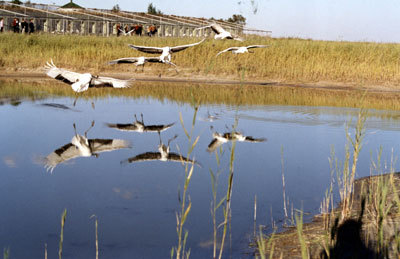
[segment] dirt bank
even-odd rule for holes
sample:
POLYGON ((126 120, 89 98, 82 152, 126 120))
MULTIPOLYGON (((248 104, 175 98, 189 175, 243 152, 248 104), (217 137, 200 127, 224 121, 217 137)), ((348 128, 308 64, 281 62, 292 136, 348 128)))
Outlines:
MULTIPOLYGON (((151 72, 143 73, 133 76, 129 73, 117 73, 102 73, 99 75, 125 79, 134 79, 138 81, 149 82, 160 82, 183 83, 210 84, 238 85, 242 84, 249 85, 264 85, 280 87, 295 87, 313 89, 340 90, 347 91, 351 90, 362 91, 366 91, 374 93, 400 93, 400 90, 393 86, 375 85, 366 85, 362 86, 354 84, 350 84, 330 82, 316 82, 312 83, 292 82, 272 81, 259 79, 243 80, 211 76, 206 76, 186 74, 170 74, 154 76, 151 72)), ((3 70, 0 73, 0 79, 5 79, 9 78, 23 81, 36 80, 54 80, 46 76, 44 72, 36 70, 13 71, 3 70)))
MULTIPOLYGON (((341 205, 330 214, 320 215, 315 216, 313 222, 309 223, 303 225, 302 234, 304 238, 309 256, 311 258, 320 258, 325 252, 330 252, 333 258, 398 258, 399 248, 400 216, 399 211, 399 196, 398 189, 400 185, 400 173, 377 176, 365 177, 355 181, 353 198, 354 200, 352 210, 349 217, 335 225, 335 221, 340 217, 341 205), (362 199, 366 197, 365 208, 361 214, 361 207, 362 199), (388 215, 380 215, 380 206, 388 215), (380 242, 378 234, 381 229, 382 239, 380 242), (342 257, 345 253, 348 257, 342 257), (379 247, 379 243, 384 245, 379 247)), ((274 243, 273 250, 271 244, 266 252, 268 259, 272 252, 272 258, 302 258, 301 247, 297 229, 293 227, 283 232, 274 235, 270 244, 274 243)))

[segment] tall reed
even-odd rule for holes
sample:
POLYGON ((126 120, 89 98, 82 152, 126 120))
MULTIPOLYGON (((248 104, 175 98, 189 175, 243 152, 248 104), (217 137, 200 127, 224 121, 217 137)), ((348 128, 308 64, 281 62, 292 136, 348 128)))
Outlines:
POLYGON ((67 214, 67 210, 65 208, 64 210, 61 217, 61 229, 60 233, 59 250, 59 259, 62 259, 63 244, 64 236, 64 227, 66 219, 67 214))
POLYGON ((3 253, 3 259, 9 259, 10 253, 10 252, 9 248, 4 248, 3 253))
POLYGON ((211 178, 212 191, 212 195, 213 199, 211 203, 211 213, 213 225, 213 257, 211 258, 215 259, 217 255, 217 232, 218 228, 216 220, 216 217, 217 211, 226 199, 225 195, 218 203, 217 198, 218 183, 219 175, 220 175, 222 171, 220 167, 220 157, 223 153, 222 148, 216 150, 215 155, 217 163, 217 169, 215 173, 211 168, 209 170, 211 178))
POLYGON ((348 131, 348 126, 346 129, 346 135, 347 143, 345 147, 345 158, 343 168, 339 169, 338 167, 335 168, 339 187, 339 191, 342 204, 341 218, 342 220, 348 216, 349 216, 352 207, 353 197, 351 194, 354 189, 354 183, 357 165, 358 157, 362 147, 362 141, 365 135, 365 123, 367 116, 367 111, 364 109, 360 109, 359 111, 355 129, 354 140, 350 135, 348 131), (350 159, 351 155, 350 150, 350 144, 352 148, 352 160, 351 171, 350 168, 350 159))
POLYGON ((193 133, 195 125, 197 115, 198 107, 193 99, 194 112, 191 126, 190 131, 187 131, 183 120, 181 112, 180 115, 180 121, 188 141, 188 148, 187 157, 188 161, 182 161, 187 163, 185 163, 185 173, 183 190, 182 197, 179 197, 180 205, 181 205, 180 212, 176 212, 176 218, 177 226, 176 230, 178 235, 178 245, 171 250, 171 258, 176 252, 176 259, 189 258, 190 254, 190 249, 185 252, 185 248, 188 235, 188 230, 184 231, 183 227, 186 221, 192 205, 190 198, 187 194, 189 185, 194 169, 195 163, 189 163, 189 158, 198 142, 200 136, 198 136, 194 139, 193 133))
POLYGON ((299 213, 295 215, 297 232, 299 241, 301 246, 301 253, 302 259, 307 259, 309 258, 309 254, 305 239, 302 230, 303 232, 303 213, 301 210, 299 213), (301 215, 298 215, 299 214, 301 215))
POLYGON ((219 251, 219 255, 218 258, 221 259, 222 257, 225 242, 227 231, 227 229, 229 218, 231 214, 231 200, 233 187, 234 167, 235 149, 236 145, 236 141, 233 141, 231 149, 230 158, 229 168, 228 187, 227 192, 225 197, 224 216, 224 221, 220 224, 223 225, 223 229, 221 243, 219 251))

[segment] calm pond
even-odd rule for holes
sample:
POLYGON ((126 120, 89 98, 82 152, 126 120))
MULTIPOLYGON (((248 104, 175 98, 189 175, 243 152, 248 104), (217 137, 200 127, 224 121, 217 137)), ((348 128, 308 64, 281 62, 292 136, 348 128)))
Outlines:
MULTIPOLYGON (((177 134, 170 144, 170 152, 187 156, 189 144, 180 120, 180 113, 186 129, 190 131, 195 109, 190 102, 176 101, 172 98, 108 96, 104 97, 78 99, 74 107, 74 97, 47 97, 37 100, 5 102, 0 107, 0 159, 0 249, 9 248, 11 258, 44 258, 46 243, 49 259, 58 256, 61 213, 67 208, 67 218, 64 231, 63 258, 95 258, 95 224, 93 214, 98 220, 100 258, 168 258, 172 247, 177 247, 176 212, 181 210, 178 197, 182 195, 185 173, 182 163, 170 161, 125 161, 146 152, 157 152, 160 139, 157 132, 130 132, 108 127, 107 123, 130 124, 143 113, 144 125, 176 124, 160 133, 164 145, 177 134), (74 123, 78 134, 84 135, 85 130, 95 156, 79 156, 77 148, 70 143, 75 135, 74 123)), ((285 175, 288 210, 304 210, 306 221, 319 212, 320 204, 331 180, 329 158, 333 146, 338 159, 344 161, 346 125, 349 125, 349 133, 353 135, 359 109, 349 108, 273 105, 231 105, 211 103, 199 105, 193 135, 200 138, 190 157, 200 164, 195 166, 188 190, 192 206, 184 227, 188 232, 186 248, 191 250, 190 258, 212 258, 213 226, 211 213, 212 191, 210 168, 214 173, 220 170, 217 187, 218 202, 227 190, 232 142, 226 143, 217 148, 220 160, 219 166, 214 152, 206 151, 214 132, 232 132, 232 125, 236 125, 236 130, 254 138, 267 138, 263 143, 237 142, 235 146, 231 221, 223 258, 252 258, 252 250, 249 246, 254 234, 254 200, 257 195, 257 227, 263 224, 265 233, 272 231, 272 220, 279 226, 284 217, 282 187, 282 168, 285 175)), ((375 160, 382 146, 382 165, 390 166, 392 153, 397 158, 399 146, 400 112, 370 110, 367 118, 365 138, 359 160, 357 178, 371 174, 371 157, 375 160)), ((217 225, 223 221, 221 206, 217 212, 217 225)))

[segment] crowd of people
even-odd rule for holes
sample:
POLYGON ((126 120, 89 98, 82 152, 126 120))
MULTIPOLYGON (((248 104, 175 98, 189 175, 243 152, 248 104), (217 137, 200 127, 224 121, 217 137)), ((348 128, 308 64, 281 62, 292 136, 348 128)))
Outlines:
MULTIPOLYGON (((15 33, 23 33, 30 34, 35 32, 35 26, 34 19, 22 19, 22 21, 19 20, 19 18, 14 18, 11 24, 11 30, 15 33)), ((117 36, 120 36, 122 32, 126 35, 133 35, 142 36, 143 30, 143 25, 141 24, 137 24, 129 26, 130 25, 126 25, 123 27, 119 24, 117 24, 116 27, 117 36)), ((157 31, 157 27, 154 25, 152 25, 147 28, 146 34, 149 36, 153 36, 155 35, 157 31)), ((0 33, 4 31, 4 18, 0 18, 0 33)))
MULTIPOLYGON (((28 20, 23 18, 21 22, 18 18, 14 18, 12 23, 11 26, 13 32, 16 33, 27 33, 31 34, 31 33, 35 32, 35 27, 34 20, 32 19, 28 20)), ((4 18, 0 18, 0 32, 3 32, 4 30, 4 18)))

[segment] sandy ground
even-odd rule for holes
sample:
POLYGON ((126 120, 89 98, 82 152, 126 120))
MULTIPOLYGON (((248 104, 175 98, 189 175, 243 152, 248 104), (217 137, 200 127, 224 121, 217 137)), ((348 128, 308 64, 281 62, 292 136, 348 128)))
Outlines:
MULTIPOLYGON (((112 73, 101 73, 98 75, 124 79, 131 79, 133 78, 138 81, 147 82, 159 82, 182 83, 211 84, 238 85, 238 84, 255 85, 266 85, 280 87, 296 87, 332 90, 344 90, 346 91, 350 90, 365 91, 377 93, 386 93, 391 92, 396 93, 400 93, 400 86, 386 85, 365 85, 361 86, 356 84, 331 82, 314 82, 310 83, 298 82, 288 82, 258 79, 240 80, 234 78, 210 76, 188 74, 183 73, 177 74, 171 73, 164 75, 159 74, 157 77, 150 73, 139 73, 134 76, 130 73, 110 72, 112 73)), ((22 81, 39 80, 53 80, 45 75, 44 71, 36 70, 10 71, 9 70, 0 70, 0 79, 18 79, 22 81)))

